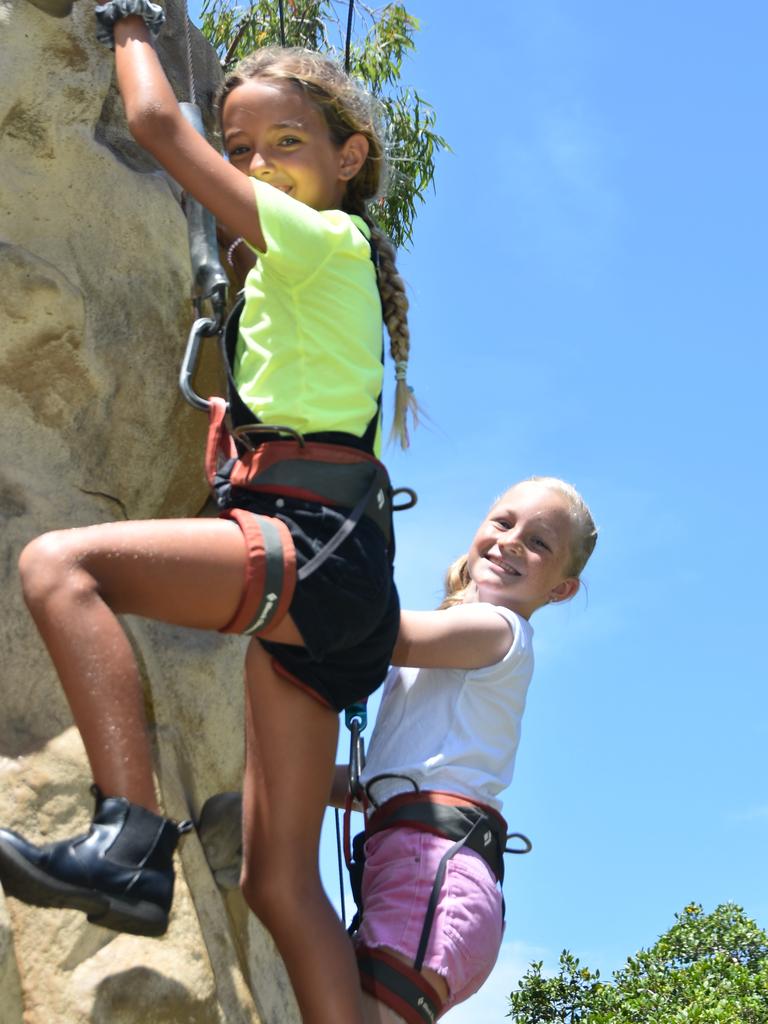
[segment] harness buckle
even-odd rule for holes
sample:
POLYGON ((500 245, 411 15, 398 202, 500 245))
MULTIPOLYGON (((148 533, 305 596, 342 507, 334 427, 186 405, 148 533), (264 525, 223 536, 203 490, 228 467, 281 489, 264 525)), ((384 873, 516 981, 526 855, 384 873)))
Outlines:
POLYGON ((301 448, 306 447, 306 440, 300 432, 288 426, 263 424, 245 424, 233 428, 230 432, 232 436, 250 451, 255 451, 256 447, 252 442, 249 435, 254 434, 282 434, 287 435, 289 439, 296 441, 301 448))
POLYGON ((503 852, 505 853, 523 855, 530 853, 533 847, 531 840, 526 835, 517 832, 506 835, 506 844, 512 839, 520 839, 522 847, 510 847, 505 844, 503 852))
POLYGON ((393 498, 392 508, 393 512, 407 510, 414 507, 417 503, 418 499, 416 491, 409 487, 399 487, 392 490, 392 500, 393 498), (394 504, 394 498, 401 494, 407 495, 408 500, 400 504, 394 504))

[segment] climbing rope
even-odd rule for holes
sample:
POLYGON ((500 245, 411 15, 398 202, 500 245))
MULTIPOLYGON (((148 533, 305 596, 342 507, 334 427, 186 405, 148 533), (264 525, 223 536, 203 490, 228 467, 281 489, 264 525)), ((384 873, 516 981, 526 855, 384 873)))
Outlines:
MULTIPOLYGON (((349 0, 348 6, 344 57, 344 72, 349 74, 350 62, 351 36, 352 32, 354 12, 354 0, 349 0)), ((280 46, 286 47, 285 17, 283 0, 278 0, 279 31, 280 39, 280 46)))
MULTIPOLYGON (((222 326, 227 301, 228 277, 219 259, 215 217, 191 195, 186 194, 184 204, 188 230, 188 238, 193 281, 192 298, 197 316, 189 335, 178 382, 183 395, 194 407, 207 410, 209 404, 193 390, 192 381, 202 339, 217 336, 222 326), (202 314, 205 303, 210 303, 212 317, 202 314)), ((180 108, 184 117, 201 135, 205 135, 201 109, 197 103, 190 20, 186 0, 182 0, 182 14, 184 27, 187 65, 189 102, 180 102, 180 108)))
POLYGON ((344 865, 342 851, 342 843, 339 813, 339 809, 335 807, 335 825, 337 852, 337 866, 339 883, 340 903, 340 916, 343 927, 346 927, 346 909, 345 904, 344 875, 344 865))
POLYGON ((351 705, 345 711, 345 723, 350 732, 350 749, 348 767, 348 795, 344 818, 343 839, 340 824, 339 809, 335 807, 335 821, 341 916, 342 923, 346 926, 346 914, 344 888, 344 859, 349 866, 350 824, 351 803, 355 800, 366 804, 365 788, 361 782, 361 777, 365 764, 365 752, 362 734, 367 726, 367 705, 365 700, 351 705))
POLYGON ((193 68, 193 58, 191 37, 190 20, 188 12, 186 0, 184 0, 182 9, 184 24, 188 78, 189 103, 197 105, 196 94, 196 89, 193 68))
POLYGON ((350 50, 354 8, 354 0, 349 0, 348 9, 345 49, 344 69, 345 73, 349 74, 350 58, 350 50))

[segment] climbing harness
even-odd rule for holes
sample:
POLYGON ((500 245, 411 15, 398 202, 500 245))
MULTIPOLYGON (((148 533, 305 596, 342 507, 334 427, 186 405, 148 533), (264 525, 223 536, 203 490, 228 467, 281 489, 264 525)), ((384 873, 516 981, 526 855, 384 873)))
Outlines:
POLYGON ((352 891, 358 910, 348 931, 354 936, 363 919, 362 882, 365 859, 365 843, 372 836, 394 827, 405 826, 449 839, 453 844, 443 854, 435 876, 413 964, 407 964, 383 950, 358 944, 356 951, 362 987, 372 995, 401 1015, 408 1024, 434 1024, 443 1011, 445 1003, 421 973, 448 861, 463 849, 472 850, 483 858, 500 886, 504 877, 503 853, 526 854, 533 848, 530 840, 521 833, 508 833, 506 821, 493 809, 453 794, 436 791, 421 791, 415 781, 406 776, 384 774, 371 779, 364 788, 366 798, 375 808, 363 831, 355 837, 348 863, 352 891), (408 779, 414 791, 399 794, 379 806, 372 795, 372 788, 380 781, 395 778, 408 779), (508 847, 510 839, 520 839, 521 847, 508 847))
MULTIPOLYGON (((365 844, 370 837, 391 828, 403 825, 453 841, 440 860, 430 895, 414 962, 409 964, 383 949, 357 944, 356 954, 362 989, 403 1017, 407 1024, 434 1024, 445 1008, 445 1001, 421 973, 448 861, 463 849, 474 850, 486 863, 500 886, 504 882, 503 854, 527 854, 533 848, 530 840, 521 833, 508 833, 506 820, 493 809, 454 794, 437 791, 422 791, 410 776, 394 773, 379 774, 363 785, 361 777, 366 762, 362 734, 367 724, 367 708, 365 702, 346 708, 345 717, 350 733, 348 788, 344 817, 343 846, 356 912, 348 930, 352 937, 358 932, 363 916, 362 884, 365 861, 365 844), (380 806, 374 795, 376 784, 394 779, 405 781, 412 786, 412 791, 398 794, 380 806), (357 834, 350 845, 349 826, 352 806, 355 801, 367 812, 369 805, 374 808, 363 831, 357 834), (520 841, 520 847, 509 847, 512 838, 520 841)), ((342 921, 346 924, 341 863, 341 842, 337 809, 336 827, 340 880, 342 921)), ((504 902, 502 897, 502 921, 504 917, 504 902)))
MULTIPOLYGON (((380 412, 380 400, 362 438, 332 431, 303 434, 284 426, 261 423, 238 395, 232 372, 240 315, 245 301, 240 296, 220 333, 223 359, 228 379, 228 403, 221 398, 199 399, 208 408, 210 422, 205 461, 207 477, 221 508, 238 522, 246 536, 258 530, 254 548, 267 565, 258 582, 258 601, 250 594, 247 619, 228 626, 227 631, 255 634, 280 618, 290 604, 294 586, 315 572, 351 534, 364 516, 381 531, 392 559, 394 555, 393 512, 413 506, 416 495, 408 488, 392 489, 386 468, 372 453, 380 412), (292 561, 292 544, 283 544, 282 523, 231 506, 232 491, 258 493, 313 502, 349 510, 337 532, 298 571, 292 561), (395 496, 405 492, 406 502, 395 505, 395 496)), ((192 372, 185 357, 184 376, 192 372)), ((200 344, 195 334, 192 344, 200 344)))

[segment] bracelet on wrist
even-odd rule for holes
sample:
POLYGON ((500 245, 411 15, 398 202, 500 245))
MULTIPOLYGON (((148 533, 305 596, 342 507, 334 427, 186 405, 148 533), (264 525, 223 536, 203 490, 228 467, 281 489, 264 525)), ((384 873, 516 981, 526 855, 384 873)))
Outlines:
POLYGON ((238 246, 245 241, 244 236, 238 236, 229 246, 226 251, 226 260, 230 267, 234 268, 234 261, 233 259, 234 253, 238 246))
POLYGON ((137 15, 143 19, 153 36, 157 36, 165 20, 165 13, 162 7, 148 0, 109 0, 109 2, 96 6, 94 11, 97 22, 96 29, 96 38, 114 51, 114 25, 118 20, 131 15, 137 15))

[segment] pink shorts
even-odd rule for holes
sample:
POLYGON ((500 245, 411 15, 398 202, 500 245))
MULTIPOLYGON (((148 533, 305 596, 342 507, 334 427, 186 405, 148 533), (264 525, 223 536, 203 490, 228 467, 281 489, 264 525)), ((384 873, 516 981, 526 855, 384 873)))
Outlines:
MULTIPOLYGON (((364 914, 356 939, 371 948, 386 947, 402 954, 412 961, 416 956, 427 907, 441 858, 454 841, 403 826, 377 833, 367 841, 362 890, 364 914)), ((423 966, 432 969, 445 979, 449 989, 449 999, 445 1009, 465 1000, 479 989, 490 973, 498 956, 503 933, 501 892, 489 867, 474 851, 462 851, 449 860, 433 922, 423 966)))

